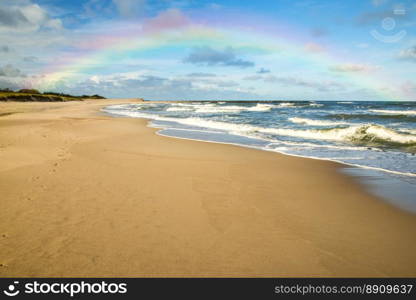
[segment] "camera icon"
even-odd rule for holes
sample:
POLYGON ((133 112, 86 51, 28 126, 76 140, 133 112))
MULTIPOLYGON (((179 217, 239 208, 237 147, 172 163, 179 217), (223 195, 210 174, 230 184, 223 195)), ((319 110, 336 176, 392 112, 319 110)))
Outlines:
POLYGON ((7 289, 3 291, 5 295, 12 297, 13 297, 19 294, 20 292, 20 291, 16 289, 16 287, 19 283, 19 281, 14 281, 13 284, 10 284, 7 289))
MULTIPOLYGON (((403 39, 406 35, 408 33, 404 30, 402 30, 393 34, 385 34, 381 33, 377 30, 371 30, 370 32, 373 37, 379 41, 385 43, 396 43, 403 39)), ((381 25, 382 29, 387 33, 392 32, 396 27, 396 22, 394 18, 390 17, 387 17, 382 20, 381 25)), ((393 11, 394 15, 405 15, 406 13, 407 12, 403 9, 397 9, 393 11)))

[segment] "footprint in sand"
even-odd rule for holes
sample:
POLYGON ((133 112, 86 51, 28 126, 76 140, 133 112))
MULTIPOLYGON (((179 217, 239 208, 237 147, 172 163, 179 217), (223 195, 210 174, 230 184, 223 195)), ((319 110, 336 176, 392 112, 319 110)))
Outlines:
POLYGON ((51 172, 54 173, 57 171, 56 168, 57 166, 58 168, 58 163, 56 162, 53 164, 54 168, 52 168, 51 172))
POLYGON ((40 179, 40 177, 39 176, 35 176, 31 178, 31 181, 36 181, 40 179))

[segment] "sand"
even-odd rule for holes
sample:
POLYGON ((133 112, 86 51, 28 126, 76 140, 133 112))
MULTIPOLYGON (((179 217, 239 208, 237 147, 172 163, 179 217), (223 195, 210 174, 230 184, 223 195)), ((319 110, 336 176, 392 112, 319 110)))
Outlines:
POLYGON ((154 129, 146 127, 147 121, 139 119, 113 118, 98 112, 102 105, 127 102, 122 100, 96 100, 81 102, 53 103, 0 103, 0 276, 57 277, 127 277, 216 276, 250 277, 315 276, 357 277, 416 276, 416 217, 393 207, 370 195, 352 179, 341 174, 336 163, 293 157, 234 146, 175 139, 156 135, 154 129))

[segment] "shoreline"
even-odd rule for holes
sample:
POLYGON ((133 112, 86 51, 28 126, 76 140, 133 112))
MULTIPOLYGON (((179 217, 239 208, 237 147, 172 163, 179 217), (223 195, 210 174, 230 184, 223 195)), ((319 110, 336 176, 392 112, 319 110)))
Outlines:
POLYGON ((41 104, 51 106, 43 110, 29 109, 23 113, 0 116, 0 126, 6 129, 0 135, 0 155, 5 163, 0 167, 1 189, 5 196, 6 209, 0 215, 1 232, 0 273, 3 277, 22 276, 72 277, 175 276, 234 276, 241 277, 294 276, 345 277, 416 276, 416 242, 411 240, 415 233, 416 217, 400 210, 369 194, 351 178, 338 172, 340 163, 298 157, 243 147, 175 138, 168 139, 155 133, 161 128, 147 128, 148 119, 118 118, 102 116, 100 108, 113 104, 136 103, 127 99, 122 102, 111 100, 93 100, 82 103, 41 104), (37 135, 30 138, 26 130, 37 135))
MULTIPOLYGON (((111 106, 106 106, 100 110, 106 115, 116 117, 140 118, 148 121, 148 127, 158 129, 156 133, 161 136, 186 140, 231 145, 264 151, 286 155, 294 157, 311 159, 332 162, 340 164, 340 172, 347 176, 351 177, 368 192, 374 196, 387 203, 407 212, 416 213, 416 205, 414 204, 412 192, 414 189, 406 179, 399 180, 394 177, 396 175, 411 179, 416 177, 416 173, 412 173, 397 171, 361 164, 347 162, 333 158, 296 154, 251 144, 247 143, 229 140, 219 140, 209 136, 202 137, 196 133, 200 132, 208 133, 203 129, 176 128, 172 130, 176 133, 171 133, 172 127, 166 124, 158 124, 158 118, 149 118, 145 116, 135 117, 117 113, 117 111, 111 111, 111 106), (190 135, 186 133, 195 131, 196 135, 190 135), (180 132, 188 132, 183 134, 180 132)), ((151 100, 148 104, 160 103, 151 100)), ((228 133, 232 136, 238 137, 238 134, 228 133)), ((172 120, 172 124, 181 124, 181 122, 177 123, 172 120)), ((191 101, 199 103, 205 101, 191 101)), ((181 103, 187 101, 175 101, 181 103)), ((257 138, 252 138, 254 142, 257 138)), ((228 101, 232 103, 237 101, 228 101)))
MULTIPOLYGON (((260 151, 264 151, 292 157, 330 162, 337 164, 338 172, 354 180, 355 184, 359 185, 363 190, 382 201, 387 203, 396 208, 412 214, 416 214, 416 206, 408 201, 414 197, 409 195, 409 187, 405 187, 407 191, 404 196, 398 196, 397 193, 386 193, 386 187, 383 186, 383 182, 378 184, 379 181, 388 181, 390 188, 394 179, 386 177, 390 174, 413 177, 416 176, 414 173, 402 173, 384 169, 356 164, 352 164, 334 159, 315 157, 303 155, 292 154, 274 150, 270 150, 242 144, 216 141, 193 138, 189 138, 163 134, 161 131, 165 130, 165 128, 155 127, 151 126, 152 119, 140 118, 146 120, 150 123, 146 127, 159 129, 154 133, 160 136, 168 138, 178 139, 234 146, 246 148, 260 151), (372 180, 364 178, 373 171, 372 180)), ((403 187, 403 182, 397 182, 395 188, 398 184, 403 187)))

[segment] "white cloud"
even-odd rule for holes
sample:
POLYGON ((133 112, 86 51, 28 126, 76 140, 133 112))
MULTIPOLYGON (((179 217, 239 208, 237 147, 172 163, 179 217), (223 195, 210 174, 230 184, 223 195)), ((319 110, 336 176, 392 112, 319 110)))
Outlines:
POLYGON ((33 5, 29 5, 19 8, 22 13, 26 18, 28 21, 34 24, 40 24, 45 23, 48 18, 46 11, 42 9, 39 5, 35 4, 31 4, 33 5))
POLYGON ((45 9, 41 7, 37 4, 33 4, 29 2, 16 2, 17 4, 21 3, 23 5, 5 5, 5 3, 0 3, 0 30, 7 31, 29 32, 36 31, 42 28, 59 29, 63 28, 61 19, 51 18, 45 9))
POLYGON ((305 50, 308 52, 315 53, 324 52, 325 50, 325 49, 322 45, 315 43, 309 43, 305 45, 305 50))
POLYGON ((12 66, 13 65, 8 64, 8 65, 1 67, 0 68, 0 77, 20 77, 24 76, 19 69, 12 66))
POLYGON ((330 70, 336 72, 369 72, 380 69, 380 67, 379 66, 375 66, 363 64, 356 64, 351 63, 347 64, 341 64, 330 67, 330 70))
POLYGON ((198 65, 215 66, 227 66, 245 68, 254 66, 254 62, 242 59, 238 57, 234 48, 230 47, 220 50, 214 49, 208 46, 201 47, 197 47, 193 48, 191 52, 182 62, 189 63, 198 65))
POLYGON ((142 15, 146 5, 146 0, 113 0, 113 2, 117 8, 118 11, 121 16, 129 18, 138 17, 142 15))
POLYGON ((387 0, 372 0, 372 4, 377 7, 385 4, 389 1, 387 0))
POLYGON ((62 29, 63 27, 62 21, 59 19, 51 19, 46 22, 45 23, 45 27, 53 29, 58 30, 62 29))
POLYGON ((399 54, 399 58, 402 59, 416 62, 416 46, 409 48, 401 51, 399 54))
POLYGON ((415 100, 416 98, 416 82, 406 81, 405 83, 401 85, 401 89, 404 94, 410 98, 408 99, 415 100))
POLYGON ((267 83, 276 83, 280 84, 284 86, 290 86, 299 87, 312 88, 317 90, 323 92, 338 90, 344 90, 345 86, 338 82, 331 80, 327 80, 315 81, 294 76, 280 76, 268 75, 264 76, 258 75, 254 75, 252 76, 248 76, 243 78, 244 80, 255 81, 263 81, 267 83))

